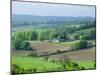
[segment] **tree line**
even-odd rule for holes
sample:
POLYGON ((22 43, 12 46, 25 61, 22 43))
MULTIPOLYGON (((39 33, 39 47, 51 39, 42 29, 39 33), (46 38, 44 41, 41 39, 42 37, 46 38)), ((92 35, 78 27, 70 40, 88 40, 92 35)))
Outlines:
POLYGON ((35 30, 25 31, 19 31, 13 32, 12 38, 12 42, 13 48, 18 49, 32 49, 32 47, 31 47, 29 42, 27 41, 37 40, 41 41, 48 40, 49 41, 53 39, 58 39, 59 41, 59 39, 63 41, 78 40, 91 40, 96 39, 96 35, 95 24, 93 23, 94 24, 91 24, 91 23, 87 25, 89 26, 85 25, 73 26, 67 27, 63 27, 63 26, 58 28, 52 29, 48 29, 42 30, 39 32, 35 30), (89 31, 85 33, 84 31, 82 32, 79 31, 79 30, 90 28, 93 27, 95 28, 91 30, 89 30, 89 31), (76 31, 78 31, 80 32, 78 34, 76 31))

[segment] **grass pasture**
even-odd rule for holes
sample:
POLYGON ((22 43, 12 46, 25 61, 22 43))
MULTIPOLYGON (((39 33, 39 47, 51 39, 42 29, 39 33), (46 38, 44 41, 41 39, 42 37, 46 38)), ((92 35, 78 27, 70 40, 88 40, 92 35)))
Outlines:
POLYGON ((80 60, 82 61, 73 61, 79 64, 81 66, 87 68, 85 69, 90 69, 94 68, 94 66, 95 62, 92 60, 82 60, 84 61, 80 60))
POLYGON ((91 28, 84 29, 77 31, 75 32, 78 33, 76 32, 80 33, 86 33, 92 30, 95 30, 97 28, 93 27, 91 28))
POLYGON ((55 62, 57 63, 51 63, 53 62, 46 61, 42 58, 33 58, 29 57, 15 56, 17 57, 12 57, 12 64, 16 64, 21 67, 26 71, 30 69, 36 69, 37 72, 44 72, 49 71, 53 71, 60 70, 58 69, 63 67, 60 65, 60 63, 55 62))
MULTIPOLYGON (((61 64, 62 63, 57 62, 53 62, 44 60, 43 58, 38 58, 26 57, 16 56, 18 57, 14 57, 13 56, 12 61, 13 59, 12 64, 16 64, 22 68, 23 68, 24 72, 23 70, 23 73, 27 73, 27 71, 32 72, 34 73, 34 68, 36 71, 35 72, 44 72, 57 71, 61 71, 62 70, 63 71, 64 70, 61 64), (33 71, 31 71, 32 69, 33 71)), ((91 60, 86 60, 82 61, 73 61, 77 63, 78 63, 80 67, 85 67, 85 69, 94 69, 94 62, 91 60)))

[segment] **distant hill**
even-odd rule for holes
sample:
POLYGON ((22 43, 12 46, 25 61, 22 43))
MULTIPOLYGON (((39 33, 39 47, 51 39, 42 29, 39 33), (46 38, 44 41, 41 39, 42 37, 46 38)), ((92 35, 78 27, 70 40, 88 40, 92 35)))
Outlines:
POLYGON ((41 27, 49 27, 47 26, 51 27, 61 25, 65 25, 65 24, 69 25, 73 23, 75 24, 76 23, 82 23, 90 21, 93 21, 95 19, 92 17, 79 17, 81 16, 77 17, 65 16, 41 16, 27 15, 23 15, 13 14, 12 17, 12 27, 17 27, 26 26, 41 27))

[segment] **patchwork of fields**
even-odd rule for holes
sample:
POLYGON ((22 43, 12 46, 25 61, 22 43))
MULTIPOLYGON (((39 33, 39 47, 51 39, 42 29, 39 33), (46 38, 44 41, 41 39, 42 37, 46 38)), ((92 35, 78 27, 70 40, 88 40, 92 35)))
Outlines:
POLYGON ((20 74, 31 73, 44 72, 63 71, 69 71, 82 70, 95 69, 96 67, 96 25, 95 17, 76 17, 70 16, 72 17, 62 16, 41 16, 23 15, 13 15, 13 22, 11 42, 12 42, 11 48, 12 46, 12 74, 20 74))
POLYGON ((16 64, 21 67, 27 72, 27 70, 34 69, 32 70, 36 69, 38 73, 39 72, 43 72, 54 71, 59 71, 63 70, 62 71, 64 70, 61 64, 58 60, 60 60, 58 59, 64 56, 62 55, 67 55, 72 61, 78 63, 79 65, 80 66, 85 67, 87 69, 94 69, 95 53, 96 55, 95 47, 90 48, 86 49, 79 50, 75 51, 67 52, 59 54, 51 55, 48 57, 48 61, 45 60, 45 57, 35 57, 37 58, 31 57, 26 57, 27 55, 33 52, 40 53, 38 54, 43 53, 56 52, 58 49, 63 50, 67 48, 69 48, 69 44, 66 44, 65 46, 65 42, 63 46, 63 44, 52 43, 44 42, 31 42, 32 46, 36 49, 36 51, 32 51, 18 50, 20 51, 16 50, 11 51, 13 52, 12 55, 13 55, 12 58, 12 64, 16 64), (57 62, 52 62, 52 60, 54 60, 57 62))
MULTIPOLYGON (((33 41, 33 43, 31 40, 31 44, 35 50, 31 51, 19 50, 12 50, 13 53, 11 54, 15 55, 19 55, 24 56, 29 54, 30 53, 35 52, 39 54, 52 53, 57 51, 58 50, 62 51, 67 50, 70 48, 71 44, 73 44, 77 42, 78 41, 72 42, 70 42, 66 43, 68 42, 64 43, 59 43, 61 44, 56 43, 42 42, 33 41)), ((87 60, 91 59, 95 60, 95 47, 87 49, 85 49, 71 52, 68 52, 60 54, 52 55, 51 58, 53 57, 54 58, 58 56, 64 55, 68 55, 68 57, 70 57, 72 59, 76 59, 80 60, 78 59, 84 60, 86 57, 87 60)))

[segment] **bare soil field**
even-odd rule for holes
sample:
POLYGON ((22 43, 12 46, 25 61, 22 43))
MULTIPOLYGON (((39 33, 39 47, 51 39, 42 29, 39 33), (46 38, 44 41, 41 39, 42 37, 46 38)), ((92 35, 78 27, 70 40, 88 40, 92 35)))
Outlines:
POLYGON ((70 48, 71 47, 59 44, 55 44, 47 42, 39 42, 35 41, 37 42, 31 42, 32 47, 37 50, 34 51, 39 54, 50 53, 56 52, 58 50, 62 51, 70 48))
POLYGON ((93 48, 85 49, 71 52, 68 52, 60 54, 53 55, 49 57, 49 58, 53 59, 51 58, 56 59, 63 56, 63 55, 67 55, 70 59, 75 60, 95 60, 95 57, 96 51, 94 46, 93 48))
MULTIPOLYGON (((12 50, 12 54, 15 55, 17 55, 20 56, 18 55, 25 56, 33 52, 36 52, 38 54, 44 54, 56 52, 58 50, 62 51, 67 49, 71 47, 68 46, 59 44, 55 44, 46 42, 31 42, 31 46, 32 45, 34 49, 37 49, 32 51, 18 50, 12 50)), ((62 55, 67 55, 70 59, 75 60, 95 60, 95 51, 96 53, 95 47, 87 49, 86 49, 75 51, 62 53, 60 54, 50 55, 49 58, 50 59, 54 58, 52 59, 59 59, 57 58, 64 56, 62 55)))
MULTIPOLYGON (((60 54, 51 55, 49 56, 49 60, 55 59, 58 60, 60 60, 58 59, 64 55, 67 55, 71 60, 78 61, 89 61, 97 59, 95 57, 96 51, 94 46, 93 48, 81 50, 70 52, 68 52, 60 54)), ((15 56, 26 56, 26 55, 31 53, 34 51, 26 51, 20 50, 22 51, 15 50, 11 51, 13 52, 12 55, 15 56)))
POLYGON ((12 49, 12 56, 25 56, 33 52, 34 51, 30 51, 20 50, 16 50, 12 49))

